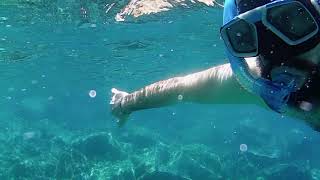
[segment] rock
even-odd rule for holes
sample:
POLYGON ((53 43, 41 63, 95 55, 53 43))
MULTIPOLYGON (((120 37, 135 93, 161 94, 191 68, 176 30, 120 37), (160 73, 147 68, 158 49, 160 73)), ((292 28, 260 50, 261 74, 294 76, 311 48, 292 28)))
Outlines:
POLYGON ((135 176, 138 177, 142 177, 150 172, 154 171, 154 167, 153 165, 148 163, 141 162, 139 163, 134 163, 136 164, 134 168, 135 176))
POLYGON ((25 143, 21 146, 20 147, 21 149, 20 150, 23 155, 30 158, 31 157, 36 157, 40 155, 41 155, 42 152, 41 151, 40 147, 34 145, 36 144, 33 143, 25 143))
POLYGON ((64 149, 67 145, 63 138, 59 136, 56 136, 54 137, 50 140, 51 150, 52 148, 57 150, 60 149, 64 149))
POLYGON ((118 142, 114 139, 110 133, 95 133, 97 134, 92 134, 86 137, 75 140, 77 141, 72 142, 72 147, 83 154, 89 159, 97 159, 101 160, 101 159, 113 161, 121 159, 122 155, 123 155, 120 148, 121 148, 118 142))
POLYGON ((11 176, 11 178, 18 179, 30 178, 34 177, 35 170, 33 166, 32 165, 31 161, 25 160, 26 161, 22 161, 12 166, 9 173, 11 176))
POLYGON ((76 151, 70 150, 62 153, 61 154, 56 165, 55 173, 54 177, 57 179, 83 179, 82 177, 89 175, 89 171, 87 159, 84 155, 76 151))
POLYGON ((320 180, 320 170, 318 169, 312 169, 311 171, 311 175, 313 180, 320 180))
POLYGON ((175 164, 177 171, 179 174, 183 174, 184 176, 189 177, 192 179, 223 179, 222 165, 218 156, 210 152, 209 148, 203 145, 199 145, 195 144, 193 145, 189 145, 182 148, 180 152, 176 153, 175 157, 171 160, 170 164, 175 164))
POLYGON ((178 175, 172 174, 168 172, 166 172, 154 171, 154 172, 147 174, 141 178, 139 179, 142 180, 191 180, 187 178, 185 178, 183 177, 178 175))
POLYGON ((259 151, 251 150, 252 151, 240 152, 232 153, 225 156, 224 157, 224 167, 227 167, 226 168, 222 170, 227 174, 228 178, 232 179, 236 179, 240 176, 244 178, 245 179, 250 179, 257 178, 257 176, 262 178, 263 172, 261 175, 261 169, 266 169, 275 165, 275 163, 279 162, 280 158, 277 156, 267 153, 265 154, 259 151))
POLYGON ((289 179, 292 180, 308 180, 312 179, 311 173, 305 169, 301 166, 299 166, 288 164, 279 164, 277 165, 272 167, 268 169, 264 170, 264 172, 266 179, 270 179, 285 180, 289 179))
POLYGON ((102 161, 95 163, 92 168, 91 166, 90 173, 90 179, 99 179, 118 180, 131 180, 138 179, 134 170, 134 167, 130 160, 123 160, 121 161, 117 161, 113 162, 107 161, 102 162, 102 161))
POLYGON ((0 179, 10 179, 6 176, 8 175, 4 175, 6 174, 0 169, 0 179))
POLYGON ((245 119, 239 123, 239 124, 234 130, 233 136, 229 142, 234 149, 240 153, 240 144, 246 143, 247 147, 247 151, 245 152, 249 159, 249 160, 254 166, 261 165, 264 167, 267 167, 275 161, 275 159, 279 159, 282 154, 281 148, 282 150, 283 144, 282 139, 274 133, 268 129, 268 124, 262 123, 256 126, 255 124, 257 124, 256 120, 250 119, 245 119))
POLYGON ((137 178, 148 179, 152 178, 157 179, 176 179, 174 178, 181 179, 189 178, 192 179, 219 179, 223 178, 222 166, 221 165, 220 158, 216 155, 210 152, 209 148, 203 145, 190 145, 182 147, 180 146, 172 146, 160 143, 150 149, 145 149, 145 151, 134 158, 133 164, 135 168, 134 170, 137 178))
POLYGON ((156 136, 154 133, 142 128, 135 128, 132 130, 129 131, 131 132, 121 134, 120 137, 119 141, 120 140, 123 142, 132 144, 133 148, 135 148, 135 150, 141 150, 145 148, 155 147, 154 146, 158 143, 159 137, 158 140, 156 136))

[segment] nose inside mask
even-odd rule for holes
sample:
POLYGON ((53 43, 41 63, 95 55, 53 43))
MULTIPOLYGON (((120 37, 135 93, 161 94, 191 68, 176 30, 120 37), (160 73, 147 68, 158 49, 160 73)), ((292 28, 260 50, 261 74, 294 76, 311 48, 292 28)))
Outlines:
POLYGON ((296 68, 283 66, 272 69, 271 74, 271 80, 274 82, 281 83, 285 85, 294 81, 294 91, 290 95, 288 102, 288 105, 297 108, 302 111, 307 112, 311 111, 316 108, 320 106, 320 85, 319 87, 320 79, 320 75, 319 70, 314 70, 310 72, 303 71, 296 68))
POLYGON ((292 90, 288 97, 287 106, 295 107, 305 112, 307 111, 311 111, 320 105, 320 70, 320 65, 315 64, 310 62, 306 59, 299 59, 294 57, 290 58, 280 59, 269 59, 269 57, 263 57, 259 56, 258 63, 261 69, 261 75, 262 77, 271 81, 276 84, 280 85, 280 87, 292 87, 292 90))

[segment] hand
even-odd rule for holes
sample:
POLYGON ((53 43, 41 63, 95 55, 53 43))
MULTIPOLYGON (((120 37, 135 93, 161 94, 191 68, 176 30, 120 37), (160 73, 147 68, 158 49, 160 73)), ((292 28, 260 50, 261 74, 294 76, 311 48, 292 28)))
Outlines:
POLYGON ((111 89, 112 95, 112 97, 110 102, 112 114, 117 118, 117 123, 121 126, 126 122, 130 114, 130 112, 129 111, 125 111, 121 106, 123 104, 121 104, 124 97, 128 95, 128 93, 123 91, 120 91, 114 88, 111 89))

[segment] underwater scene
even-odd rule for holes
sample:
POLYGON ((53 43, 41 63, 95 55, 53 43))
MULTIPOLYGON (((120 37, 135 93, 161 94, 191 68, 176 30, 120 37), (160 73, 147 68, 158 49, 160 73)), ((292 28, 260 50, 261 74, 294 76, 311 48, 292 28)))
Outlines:
POLYGON ((129 92, 135 91, 151 83, 204 70, 227 62, 223 40, 220 36, 224 2, 219 0, 34 0, 0 0, 0 146, 0 180, 181 180, 276 180, 280 179, 297 180, 320 180, 320 134, 301 120, 281 115, 253 104, 212 104, 182 103, 134 112, 123 126, 119 127, 116 119, 111 112, 110 100, 112 96, 111 89, 116 88, 129 92))

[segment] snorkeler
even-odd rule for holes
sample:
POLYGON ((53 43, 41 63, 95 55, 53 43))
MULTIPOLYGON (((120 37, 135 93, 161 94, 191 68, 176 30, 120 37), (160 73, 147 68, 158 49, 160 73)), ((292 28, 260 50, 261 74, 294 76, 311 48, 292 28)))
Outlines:
POLYGON ((276 112, 299 118, 307 123, 316 130, 320 130, 320 53, 320 0, 225 0, 223 25, 220 32, 225 44, 229 63, 214 67, 207 70, 181 77, 176 77, 149 85, 132 93, 128 93, 112 88, 112 98, 110 102, 113 115, 117 117, 119 125, 123 125, 132 112, 144 109, 160 107, 180 102, 189 102, 223 104, 256 104, 270 109, 276 112))

